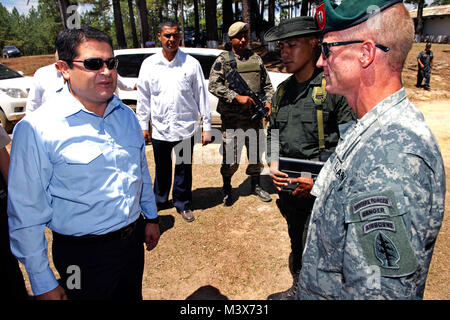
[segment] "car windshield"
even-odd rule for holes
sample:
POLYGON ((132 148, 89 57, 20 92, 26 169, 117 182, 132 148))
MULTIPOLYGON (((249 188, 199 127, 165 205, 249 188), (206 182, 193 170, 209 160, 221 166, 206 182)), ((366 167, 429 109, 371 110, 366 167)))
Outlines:
POLYGON ((0 65, 0 80, 15 78, 23 77, 22 75, 15 71, 1 64, 0 65))
MULTIPOLYGON (((152 53, 149 54, 130 54, 120 55, 116 56, 119 61, 117 70, 120 76, 126 77, 138 78, 140 68, 143 61, 148 57, 152 55, 152 53)), ((211 68, 217 57, 213 55, 204 55, 194 54, 188 53, 193 57, 198 60, 202 68, 203 73, 206 80, 209 79, 209 76, 211 68)))
POLYGON ((16 47, 14 46, 7 46, 4 48, 9 49, 16 49, 16 47))

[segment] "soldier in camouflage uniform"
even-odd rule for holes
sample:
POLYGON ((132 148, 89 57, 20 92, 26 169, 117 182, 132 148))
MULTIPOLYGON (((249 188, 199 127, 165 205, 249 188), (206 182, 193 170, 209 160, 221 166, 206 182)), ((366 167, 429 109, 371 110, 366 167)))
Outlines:
POLYGON ((288 225, 288 231, 291 242, 291 252, 289 258, 289 267, 293 277, 293 285, 288 290, 270 295, 267 299, 274 300, 290 300, 295 299, 298 287, 298 282, 301 265, 301 260, 309 217, 314 203, 314 197, 311 196, 310 191, 314 183, 312 178, 303 177, 289 179, 286 174, 278 170, 278 159, 277 155, 290 158, 326 161, 327 157, 334 151, 339 139, 338 125, 356 119, 354 114, 344 97, 325 93, 323 70, 315 66, 320 51, 318 45, 318 36, 322 31, 316 27, 313 17, 298 17, 282 21, 279 25, 268 30, 264 37, 268 41, 279 41, 281 48, 281 56, 287 72, 294 74, 279 85, 272 99, 272 110, 267 138, 267 155, 273 182, 278 191, 279 198, 277 204, 288 225), (287 185, 288 179, 292 183, 300 183, 292 193, 283 190, 282 186, 287 185), (274 130, 278 131, 278 137, 273 134, 274 130))
POLYGON ((347 0, 337 7, 326 0, 317 10, 316 18, 324 34, 321 57, 318 62, 327 77, 327 92, 342 93, 356 113, 359 121, 340 127, 341 139, 335 151, 320 173, 311 193, 316 196, 305 248, 298 295, 298 299, 422 299, 434 245, 443 220, 445 189, 445 176, 442 156, 436 139, 426 124, 422 114, 408 99, 401 81, 402 67, 413 42, 414 28, 408 12, 400 0, 347 0), (368 8, 374 6, 380 8, 369 19, 368 8))
MULTIPOLYGON (((224 52, 218 56, 210 72, 209 81, 209 91, 219 99, 217 109, 221 115, 223 142, 222 149, 223 159, 220 171, 223 179, 224 204, 228 206, 232 204, 231 189, 231 177, 237 171, 239 164, 241 139, 245 139, 245 143, 249 162, 246 173, 251 176, 251 191, 262 201, 271 201, 270 195, 260 187, 260 176, 263 166, 261 162, 261 152, 259 142, 259 131, 262 127, 262 120, 251 121, 252 108, 255 103, 251 97, 241 95, 230 89, 226 80, 227 73, 231 70, 230 55, 234 55, 237 70, 253 92, 264 96, 263 102, 269 102, 274 91, 262 60, 259 56, 247 48, 249 39, 248 24, 241 22, 236 22, 230 26, 228 33, 232 47, 232 51, 224 52), (255 137, 250 145, 248 137, 255 137), (250 134, 241 134, 245 132, 250 134)), ((271 105, 267 103, 266 107, 270 109, 271 105)))

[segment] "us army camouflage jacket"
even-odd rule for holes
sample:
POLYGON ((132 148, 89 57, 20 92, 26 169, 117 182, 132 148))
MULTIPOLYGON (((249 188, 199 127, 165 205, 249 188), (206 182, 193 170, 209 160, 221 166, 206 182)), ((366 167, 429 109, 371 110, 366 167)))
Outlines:
POLYGON ((404 88, 397 92, 381 102, 356 123, 345 124, 336 151, 330 158, 320 173, 311 193, 317 197, 313 209, 303 260, 298 299, 422 299, 435 241, 441 226, 444 211, 445 177, 442 156, 436 139, 426 124, 420 111, 407 99, 404 88))
MULTIPOLYGON (((229 89, 225 79, 226 75, 231 69, 231 67, 227 58, 227 52, 223 52, 218 56, 211 69, 210 73, 208 90, 219 99, 217 110, 223 110, 223 107, 232 106, 240 107, 241 106, 232 100, 238 95, 234 90, 229 89)), ((265 96, 264 102, 270 101, 274 91, 268 74, 261 58, 250 50, 247 50, 247 54, 241 57, 235 53, 235 58, 238 65, 241 61, 246 60, 255 55, 259 61, 261 73, 260 80, 261 84, 260 85, 261 91, 265 96)))

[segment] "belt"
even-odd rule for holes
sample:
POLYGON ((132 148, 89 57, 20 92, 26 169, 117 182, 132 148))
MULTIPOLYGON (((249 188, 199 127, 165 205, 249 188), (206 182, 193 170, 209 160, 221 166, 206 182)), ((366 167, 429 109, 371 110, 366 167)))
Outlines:
POLYGON ((130 224, 118 230, 105 234, 98 235, 90 234, 79 236, 66 235, 60 234, 54 231, 52 231, 53 236, 53 240, 59 241, 67 243, 82 244, 90 244, 107 241, 116 240, 126 240, 132 236, 136 228, 138 221, 142 218, 138 218, 137 220, 130 224))

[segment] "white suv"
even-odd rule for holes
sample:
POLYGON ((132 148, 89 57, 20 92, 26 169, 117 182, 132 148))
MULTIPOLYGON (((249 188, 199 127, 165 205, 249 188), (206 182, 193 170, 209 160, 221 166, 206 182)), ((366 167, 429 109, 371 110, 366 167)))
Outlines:
MULTIPOLYGON (((118 69, 118 73, 123 81, 127 86, 132 87, 136 84, 141 65, 144 59, 161 50, 161 48, 140 48, 138 49, 123 49, 115 50, 114 53, 119 60, 118 69)), ((218 55, 225 51, 218 49, 182 47, 181 50, 197 59, 200 62, 207 85, 211 68, 218 55)), ((126 104, 135 110, 137 98, 137 90, 131 91, 121 90, 119 87, 117 90, 119 98, 126 104)), ((216 125, 221 123, 220 114, 216 111, 218 98, 208 92, 211 110, 212 124, 216 125)), ((268 72, 274 89, 291 74, 286 73, 268 72)))
POLYGON ((25 115, 25 108, 29 91, 32 84, 32 77, 25 77, 22 72, 18 72, 9 68, 2 64, 0 64, 0 119, 1 125, 9 134, 12 130, 15 123, 22 119, 25 115))

